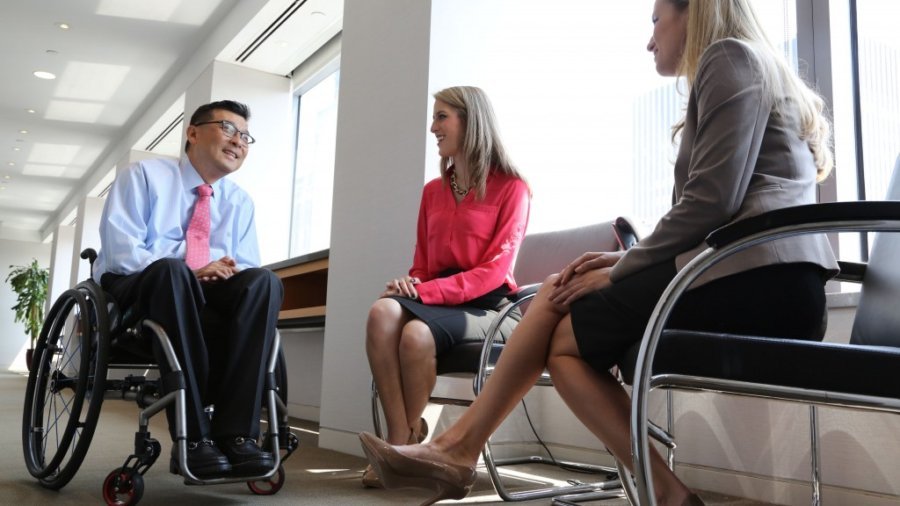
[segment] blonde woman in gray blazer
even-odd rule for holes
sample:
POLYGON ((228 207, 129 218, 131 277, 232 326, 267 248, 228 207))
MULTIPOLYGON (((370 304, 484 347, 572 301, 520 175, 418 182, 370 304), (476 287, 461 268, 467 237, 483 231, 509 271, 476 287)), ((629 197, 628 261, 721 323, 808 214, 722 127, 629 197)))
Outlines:
MULTIPOLYGON (((576 415, 622 463, 630 463, 629 397, 609 371, 641 339, 650 315, 664 289, 680 268, 704 248, 703 240, 714 228, 773 209, 815 202, 816 186, 831 171, 830 126, 823 114, 822 101, 799 78, 767 40, 748 0, 656 0, 652 17, 654 27, 648 50, 653 53, 658 73, 684 78, 689 92, 685 116, 672 130, 680 145, 675 165, 674 204, 651 233, 626 253, 587 252, 559 273, 549 277, 512 335, 492 375, 475 402, 454 425, 425 445, 393 447, 368 434, 361 434, 364 449, 386 487, 417 486, 435 491, 434 499, 464 497, 475 478, 474 466, 485 442, 546 366, 554 379, 554 385, 576 415)), ((669 321, 670 326, 689 329, 736 332, 803 339, 817 339, 825 308, 824 281, 838 269, 826 239, 805 235, 751 248, 712 268, 682 298, 669 321), (731 304, 725 294, 740 290, 743 304, 731 304)), ((652 476, 660 505, 703 504, 654 454, 652 476)))

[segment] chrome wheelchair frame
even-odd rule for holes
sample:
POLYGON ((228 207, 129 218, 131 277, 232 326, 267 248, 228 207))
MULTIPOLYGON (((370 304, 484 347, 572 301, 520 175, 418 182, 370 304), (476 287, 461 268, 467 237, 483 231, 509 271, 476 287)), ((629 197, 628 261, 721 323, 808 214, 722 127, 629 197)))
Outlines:
MULTIPOLYGON (((152 320, 120 313, 115 303, 94 280, 88 279, 66 291, 56 300, 48 314, 36 345, 25 396, 22 431, 23 452, 27 469, 45 488, 61 489, 74 477, 86 455, 95 431, 103 400, 109 398, 134 400, 140 408, 133 453, 104 479, 103 498, 107 504, 132 505, 141 499, 144 489, 143 476, 161 454, 161 445, 148 431, 149 419, 174 403, 176 411, 176 432, 177 457, 185 484, 217 484, 245 482, 255 495, 273 495, 281 489, 286 478, 282 463, 299 447, 299 440, 290 430, 286 407, 287 391, 284 360, 277 331, 268 361, 263 406, 268 414, 266 431, 261 437, 261 447, 274 454, 273 468, 261 476, 200 479, 190 471, 187 460, 186 385, 179 361, 164 329, 152 320), (156 378, 129 374, 122 379, 108 378, 108 370, 160 370, 153 359, 151 338, 157 340, 172 371, 164 377, 156 378)), ((88 248, 80 256, 93 262, 97 252, 88 248)))

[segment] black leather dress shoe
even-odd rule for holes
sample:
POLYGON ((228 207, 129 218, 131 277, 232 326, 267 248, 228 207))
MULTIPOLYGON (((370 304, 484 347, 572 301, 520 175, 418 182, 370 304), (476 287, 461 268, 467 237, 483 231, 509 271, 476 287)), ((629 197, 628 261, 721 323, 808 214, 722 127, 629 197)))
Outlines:
POLYGON ((218 445, 232 466, 232 476, 258 476, 266 474, 274 468, 274 458, 273 453, 261 450, 253 438, 237 437, 218 440, 218 445))
MULTIPOLYGON (((228 476, 233 469, 228 459, 211 440, 203 440, 198 442, 188 442, 187 458, 188 468, 193 475, 200 479, 223 477, 228 476)), ((174 474, 181 474, 179 469, 178 454, 176 450, 177 445, 173 445, 170 461, 170 471, 174 474)))

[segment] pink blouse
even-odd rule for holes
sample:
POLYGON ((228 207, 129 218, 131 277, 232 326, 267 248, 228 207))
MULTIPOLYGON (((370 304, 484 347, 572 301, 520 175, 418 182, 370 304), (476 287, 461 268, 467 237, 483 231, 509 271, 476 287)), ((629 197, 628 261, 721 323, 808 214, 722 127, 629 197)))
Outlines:
POLYGON ((530 209, 530 192, 526 183, 520 179, 492 172, 487 179, 484 200, 477 200, 476 192, 472 191, 457 204, 449 184, 443 184, 440 178, 432 180, 424 187, 418 220, 417 239, 413 264, 408 274, 423 281, 415 287, 423 303, 435 305, 459 305, 477 298, 505 284, 511 291, 517 288, 513 275, 513 264, 526 230, 530 209), (436 276, 450 269, 462 271, 441 279, 436 276))

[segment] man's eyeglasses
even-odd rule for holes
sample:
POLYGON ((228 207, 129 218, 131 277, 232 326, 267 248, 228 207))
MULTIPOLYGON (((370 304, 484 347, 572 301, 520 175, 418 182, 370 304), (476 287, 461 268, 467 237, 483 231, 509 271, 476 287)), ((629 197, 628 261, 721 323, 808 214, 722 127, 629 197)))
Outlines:
POLYGON ((209 124, 219 124, 221 129, 226 136, 226 137, 231 138, 238 133, 241 141, 247 145, 255 143, 255 138, 248 133, 249 132, 240 131, 236 125, 230 121, 226 120, 217 120, 215 121, 207 121, 194 124, 194 126, 199 126, 209 124))

